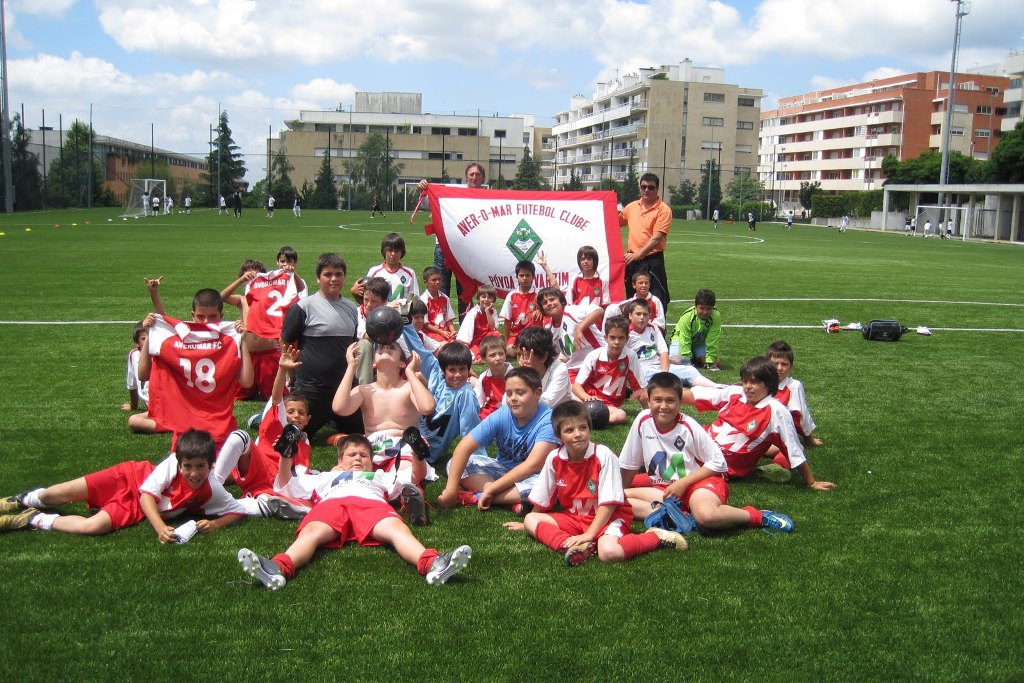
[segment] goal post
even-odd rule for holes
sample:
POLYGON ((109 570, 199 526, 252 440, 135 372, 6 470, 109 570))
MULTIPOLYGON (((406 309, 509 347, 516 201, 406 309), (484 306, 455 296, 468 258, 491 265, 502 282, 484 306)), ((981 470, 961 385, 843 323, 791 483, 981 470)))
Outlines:
POLYGON ((982 213, 976 209, 973 216, 969 207, 965 206, 941 205, 918 205, 916 209, 916 219, 917 233, 925 237, 934 236, 938 237, 957 238, 964 240, 981 232, 976 224, 982 213), (925 231, 926 224, 930 226, 930 231, 925 231))
POLYGON ((130 188, 121 218, 145 217, 153 214, 151 207, 151 200, 154 194, 161 198, 161 203, 166 194, 166 179, 133 178, 130 182, 130 188))

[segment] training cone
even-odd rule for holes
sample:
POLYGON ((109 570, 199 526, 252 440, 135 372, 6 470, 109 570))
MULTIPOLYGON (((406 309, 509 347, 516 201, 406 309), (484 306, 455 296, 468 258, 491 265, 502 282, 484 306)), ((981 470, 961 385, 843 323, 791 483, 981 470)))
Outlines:
MULTIPOLYGON (((31 228, 27 227, 25 228, 25 232, 31 232, 32 230, 31 228)), ((59 227, 57 226, 56 226, 54 227, 59 227)))
POLYGON ((77 227, 78 224, 76 223, 72 223, 72 227, 77 227))

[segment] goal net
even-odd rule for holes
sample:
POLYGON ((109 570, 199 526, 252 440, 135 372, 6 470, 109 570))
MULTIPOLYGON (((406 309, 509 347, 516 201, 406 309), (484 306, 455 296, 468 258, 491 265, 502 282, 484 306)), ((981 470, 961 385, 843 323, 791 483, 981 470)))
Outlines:
POLYGON ((963 206, 939 205, 918 205, 916 216, 916 233, 925 237, 959 238, 964 240, 979 233, 977 226, 973 225, 981 216, 982 212, 976 210, 973 217, 969 207, 963 206))
POLYGON ((132 178, 130 190, 126 204, 120 217, 128 218, 154 215, 152 208, 152 199, 154 194, 162 200, 160 206, 163 207, 163 200, 166 195, 166 180, 158 179, 152 179, 132 178))

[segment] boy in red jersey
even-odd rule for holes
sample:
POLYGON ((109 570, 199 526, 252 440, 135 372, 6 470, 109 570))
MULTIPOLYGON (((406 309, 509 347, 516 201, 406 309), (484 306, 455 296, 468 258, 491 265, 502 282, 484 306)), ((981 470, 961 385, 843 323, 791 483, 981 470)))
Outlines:
POLYGON ((610 302, 607 285, 598 273, 599 257, 597 250, 593 246, 585 245, 578 250, 577 261, 581 273, 572 280, 569 299, 573 305, 595 304, 605 308, 610 302))
POLYGON ((181 542, 167 522, 185 514, 219 516, 215 520, 199 519, 195 526, 198 533, 210 533, 240 519, 246 514, 240 503, 227 492, 219 482, 209 476, 216 454, 216 447, 210 433, 190 429, 179 437, 176 450, 156 466, 147 461, 130 461, 59 484, 26 492, 0 501, 0 527, 0 531, 20 529, 50 530, 83 535, 100 535, 109 533, 147 519, 161 544, 181 542), (53 514, 39 510, 71 502, 82 502, 99 511, 90 517, 53 514))
POLYGON ((683 385, 678 377, 668 372, 659 372, 652 376, 648 388, 650 408, 641 412, 633 422, 619 457, 627 499, 637 517, 645 517, 652 512, 651 504, 672 497, 677 498, 701 528, 715 531, 736 528, 768 528, 788 532, 792 531, 793 523, 787 516, 768 510, 759 510, 750 506, 737 508, 727 504, 729 489, 726 477, 728 466, 721 450, 696 420, 679 412, 683 394, 683 385))
MULTIPOLYGON (((300 394, 285 395, 286 376, 302 363, 297 360, 299 353, 295 347, 285 346, 282 350, 270 397, 263 411, 257 438, 254 444, 246 431, 236 430, 230 434, 217 456, 213 478, 223 483, 231 477, 247 498, 267 501, 267 496, 272 496, 280 455, 274 448, 286 425, 293 425, 302 431, 309 422, 309 401, 300 394)), ((293 466, 297 473, 305 473, 310 467, 311 444, 303 432, 292 447, 293 466)), ((296 512, 274 501, 269 515, 261 510, 259 514, 289 518, 301 517, 304 510, 296 512)))
POLYGON ((238 425, 232 412, 239 385, 246 388, 253 384, 253 370, 247 346, 239 343, 235 324, 222 322, 223 300, 215 289, 202 289, 197 292, 192 301, 192 322, 179 321, 156 313, 148 314, 143 323, 148 332, 148 343, 141 351, 139 363, 139 378, 150 382, 149 414, 156 429, 174 432, 172 446, 184 431, 194 427, 208 431, 219 446, 238 425))
POLYGON ((666 327, 665 311, 660 300, 651 294, 650 274, 646 270, 640 269, 633 273, 631 281, 635 292, 635 298, 607 306, 605 314, 606 317, 619 314, 628 316, 627 304, 636 299, 642 299, 647 301, 650 307, 650 322, 654 325, 664 334, 666 327))
POLYGON ((800 471, 806 485, 812 489, 824 491, 834 488, 835 483, 816 480, 807 461, 789 410, 773 398, 779 385, 778 373, 773 363, 762 355, 748 360, 740 369, 741 385, 717 388, 695 387, 684 391, 683 403, 695 406, 699 411, 718 410, 718 416, 706 430, 722 450, 727 462, 730 479, 748 476, 773 445, 789 459, 791 468, 800 471))
POLYGON ((422 545, 387 501, 397 499, 401 488, 396 473, 372 470, 371 446, 365 435, 349 435, 339 442, 339 467, 329 472, 292 477, 290 463, 284 456, 275 486, 280 493, 316 501, 312 509, 297 528, 295 541, 283 552, 267 558, 243 547, 236 554, 243 571, 271 590, 277 590, 295 577, 297 570, 307 564, 320 548, 337 549, 354 540, 362 546, 390 545, 403 560, 414 566, 430 585, 442 584, 463 570, 472 556, 472 549, 464 544, 443 555, 422 545))
POLYGON ((641 381, 642 371, 636 354, 626 347, 629 334, 629 324, 623 316, 612 316, 605 321, 605 346, 592 351, 586 356, 572 385, 572 392, 579 401, 603 401, 609 408, 609 425, 624 424, 628 417, 622 406, 631 388, 642 404, 646 403, 646 395, 643 391, 641 381))
POLYGON ((569 402, 556 407, 551 416, 552 424, 562 446, 548 455, 529 497, 535 510, 527 514, 523 523, 510 522, 503 525, 510 530, 526 530, 529 535, 563 556, 569 567, 577 567, 595 554, 604 562, 620 562, 659 548, 686 549, 687 544, 682 534, 658 528, 639 534, 629 533, 633 515, 624 495, 618 458, 607 447, 590 442, 591 426, 589 415, 583 403, 569 402), (561 512, 552 512, 556 505, 561 508, 561 512))
POLYGON ((447 342, 455 339, 456 332, 453 326, 455 315, 449 296, 440 291, 442 280, 442 271, 438 268, 431 266, 423 269, 423 278, 426 291, 419 297, 426 306, 426 317, 423 327, 423 332, 436 342, 447 342))
POLYGON ((480 419, 482 420, 501 406, 505 390, 505 379, 506 373, 513 368, 507 361, 503 340, 497 337, 485 337, 480 344, 480 354, 489 367, 482 373, 475 383, 474 388, 480 408, 480 419))
MULTIPOLYGON (((775 366, 779 376, 779 388, 775 395, 776 400, 786 406, 790 413, 797 431, 805 447, 816 447, 822 445, 822 441, 813 435, 816 425, 810 413, 803 384, 791 375, 794 357, 793 348, 787 343, 781 340, 768 345, 765 355, 775 366)), ((756 470, 760 476, 773 481, 787 481, 790 477, 790 464, 788 458, 780 452, 778 448, 772 446, 766 455, 773 459, 771 463, 759 466, 756 470)))
POLYGON ((537 295, 533 288, 536 268, 532 262, 523 260, 517 263, 515 271, 517 280, 517 290, 509 293, 503 302, 499 317, 503 320, 506 337, 506 356, 515 355, 515 342, 520 332, 530 326, 536 326, 540 324, 541 316, 536 299, 537 295))
POLYGON ((476 296, 477 305, 468 310, 462 322, 456 339, 470 348, 475 362, 481 360, 480 349, 480 344, 484 337, 491 336, 501 338, 494 306, 496 299, 496 292, 494 288, 488 285, 482 285, 477 288, 476 296))

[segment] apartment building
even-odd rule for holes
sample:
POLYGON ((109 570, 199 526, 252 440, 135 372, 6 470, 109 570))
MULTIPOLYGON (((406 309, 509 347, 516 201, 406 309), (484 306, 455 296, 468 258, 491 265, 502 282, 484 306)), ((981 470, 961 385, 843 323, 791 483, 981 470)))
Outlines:
POLYGON ((621 182, 626 176, 631 158, 639 175, 650 170, 660 176, 662 188, 678 185, 684 178, 699 183, 710 159, 722 170, 723 185, 734 174, 755 173, 762 90, 725 83, 724 69, 695 66, 687 59, 680 63, 645 69, 599 85, 593 96, 576 95, 571 98, 569 108, 557 113, 551 141, 544 149, 554 153, 554 182, 559 186, 568 182, 573 173, 579 174, 586 188, 596 188, 607 177, 621 182))
MULTIPOLYGON (((783 210, 799 209, 798 194, 801 182, 819 181, 824 191, 833 192, 880 189, 885 178, 880 164, 889 153, 902 160, 914 158, 926 151, 941 149, 949 83, 949 73, 934 71, 914 73, 782 98, 776 110, 761 112, 758 174, 767 189, 783 210)), ((984 160, 996 144, 1006 110, 1002 98, 1010 84, 1009 77, 967 73, 956 76, 949 149, 984 160)))
POLYGON ((510 181, 515 175, 525 145, 534 145, 534 132, 521 115, 427 113, 422 112, 422 93, 368 93, 358 92, 351 111, 300 111, 298 119, 285 122, 287 127, 270 145, 272 152, 283 147, 295 170, 289 175, 297 188, 305 181, 313 182, 325 154, 330 154, 336 183, 347 183, 348 177, 345 163, 356 156, 359 148, 370 134, 378 133, 389 139, 396 162, 404 165, 396 184, 418 181, 423 178, 438 182, 447 177, 457 182, 462 179, 465 167, 471 162, 481 163, 487 171, 488 182, 496 180, 499 175, 510 181))

